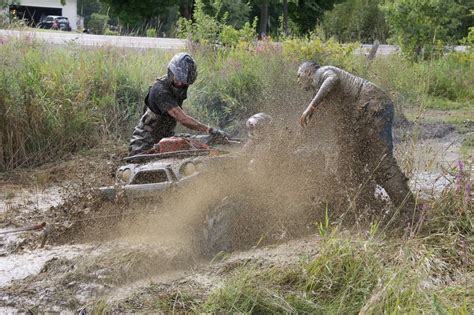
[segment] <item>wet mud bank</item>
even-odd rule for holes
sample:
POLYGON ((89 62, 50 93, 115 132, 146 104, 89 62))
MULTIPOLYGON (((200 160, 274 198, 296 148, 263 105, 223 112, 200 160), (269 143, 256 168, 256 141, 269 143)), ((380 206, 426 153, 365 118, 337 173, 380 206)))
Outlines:
MULTIPOLYGON (((158 296, 170 297, 179 311, 180 292, 186 291, 198 300, 221 283, 224 276, 234 269, 245 264, 266 265, 282 265, 296 263, 303 256, 309 259, 317 254, 317 221, 324 217, 324 212, 316 217, 308 216, 297 207, 284 213, 281 209, 290 209, 306 193, 302 184, 281 188, 282 176, 293 176, 283 172, 260 181, 260 177, 239 172, 243 182, 230 182, 221 177, 203 180, 199 185, 174 193, 156 202, 134 203, 119 198, 112 202, 102 200, 96 193, 99 185, 112 184, 111 171, 119 162, 108 154, 103 153, 95 157, 51 166, 56 172, 54 178, 40 174, 48 174, 48 169, 29 170, 29 180, 2 177, 0 205, 0 312, 17 311, 91 311, 102 298, 110 301, 112 311, 123 312, 136 310, 147 311, 146 305, 158 296), (229 216, 221 229, 208 231, 220 216, 208 216, 213 211, 234 214, 243 208, 245 215, 238 217, 229 216), (46 221, 48 229, 15 233, 1 233, 46 221), (211 256, 203 252, 202 241, 210 242, 228 253, 213 252, 211 256), (239 200, 238 196, 255 194, 255 186, 263 198, 239 200), (242 217, 253 218, 246 221, 242 217)), ((425 125, 428 130, 414 140, 405 132, 396 131, 399 140, 396 146, 396 158, 410 178, 410 186, 422 199, 438 194, 455 181, 455 174, 451 171, 462 156, 461 149, 462 137, 449 126, 425 125)), ((472 166, 472 150, 467 153, 467 165, 472 166)), ((316 207, 310 198, 302 206, 316 207)), ((258 169, 258 164, 251 167, 258 169)))

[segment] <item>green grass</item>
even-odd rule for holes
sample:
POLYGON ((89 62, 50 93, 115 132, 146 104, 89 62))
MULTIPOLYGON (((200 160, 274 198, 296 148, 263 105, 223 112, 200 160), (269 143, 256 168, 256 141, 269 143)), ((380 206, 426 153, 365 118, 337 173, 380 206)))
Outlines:
MULTIPOLYGON (((356 234, 349 236, 335 231, 318 245, 320 253, 308 263, 286 266, 261 267, 251 262, 223 276, 224 282, 210 292, 200 292, 200 298, 187 291, 186 286, 170 291, 166 290, 166 286, 157 288, 145 295, 141 293, 126 299, 126 305, 122 305, 122 309, 133 312, 142 311, 216 313, 285 314, 291 313, 306 314, 410 314, 415 313, 440 314, 471 314, 474 306, 474 275, 466 262, 459 264, 458 260, 450 260, 453 256, 444 256, 442 252, 452 245, 450 238, 438 238, 436 244, 422 236, 405 241, 381 237, 369 238, 356 234)), ((470 252, 468 259, 474 258, 470 252)))
POLYGON ((462 146, 466 148, 474 149, 474 134, 472 133, 467 135, 463 141, 462 146))

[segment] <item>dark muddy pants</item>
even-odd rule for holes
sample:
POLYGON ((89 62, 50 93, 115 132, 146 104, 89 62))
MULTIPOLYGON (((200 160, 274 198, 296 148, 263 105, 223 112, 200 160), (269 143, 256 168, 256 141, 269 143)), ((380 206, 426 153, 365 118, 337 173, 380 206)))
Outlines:
POLYGON ((413 213, 415 206, 415 199, 408 186, 408 180, 399 167, 393 153, 393 149, 392 128, 394 112, 393 104, 389 100, 377 105, 377 111, 371 112, 364 119, 366 123, 359 135, 362 142, 358 146, 358 153, 357 155, 364 165, 365 171, 370 173, 378 184, 385 189, 391 200, 394 205, 399 208, 403 217, 408 220, 413 213))

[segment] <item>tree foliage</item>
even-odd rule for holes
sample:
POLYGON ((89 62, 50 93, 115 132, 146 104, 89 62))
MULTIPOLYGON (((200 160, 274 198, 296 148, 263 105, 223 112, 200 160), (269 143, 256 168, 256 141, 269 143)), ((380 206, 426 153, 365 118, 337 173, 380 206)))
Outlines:
POLYGON ((302 34, 306 34, 314 30, 315 26, 321 22, 323 16, 325 11, 332 9, 337 0, 299 0, 293 5, 289 4, 289 14, 290 18, 294 21, 300 26, 300 30, 302 34))
POLYGON ((122 24, 128 29, 144 29, 151 25, 158 25, 167 17, 170 7, 175 5, 176 1, 168 0, 100 0, 110 7, 112 13, 118 17, 122 24))
POLYGON ((375 40, 382 42, 386 42, 388 35, 388 27, 385 21, 384 13, 380 10, 379 5, 383 3, 383 0, 349 0, 344 2, 336 4, 333 9, 325 12, 322 25, 323 29, 328 37, 334 37, 340 41, 345 42, 350 42, 357 41, 365 43, 371 43, 375 40))
POLYGON ((189 38, 195 42, 206 44, 215 44, 217 43, 232 46, 237 44, 240 40, 251 41, 255 36, 256 21, 252 24, 245 22, 241 28, 236 28, 227 22, 230 15, 228 11, 223 11, 223 1, 219 0, 215 0, 210 3, 212 10, 207 7, 203 0, 196 0, 195 7, 193 14, 194 20, 187 19, 183 18, 178 21, 178 34, 183 37, 189 38))
POLYGON ((403 52, 411 58, 427 58, 433 55, 439 47, 443 47, 447 43, 452 43, 455 39, 454 35, 462 24, 461 19, 466 8, 459 2, 454 0, 395 0, 393 1, 387 1, 383 7, 386 17, 388 23, 394 39, 401 47, 403 52))
MULTIPOLYGON (((333 37, 342 42, 360 41, 368 44, 377 39, 384 43, 390 38, 400 44, 405 51, 430 52, 437 44, 459 40, 467 36, 469 27, 474 24, 474 15, 470 11, 474 6, 474 0, 233 0, 85 0, 78 0, 78 7, 87 22, 92 13, 99 13, 108 16, 112 24, 119 24, 125 33, 136 32, 144 35, 147 29, 153 28, 160 34, 174 36, 176 23, 180 17, 185 18, 192 27, 198 27, 197 19, 207 24, 202 28, 213 32, 211 24, 215 22, 228 26, 238 31, 248 23, 252 24, 257 19, 255 31, 274 37, 285 36, 306 36, 315 32, 322 36, 333 37), (212 17, 213 22, 196 13, 212 17), (200 10, 196 10, 199 1, 200 10)), ((235 37, 236 33, 227 28, 228 33, 235 37)), ((204 30, 194 30, 196 34, 204 30)), ((0 4, 9 1, 0 0, 0 4)), ((184 25, 181 19, 180 26, 184 25)))

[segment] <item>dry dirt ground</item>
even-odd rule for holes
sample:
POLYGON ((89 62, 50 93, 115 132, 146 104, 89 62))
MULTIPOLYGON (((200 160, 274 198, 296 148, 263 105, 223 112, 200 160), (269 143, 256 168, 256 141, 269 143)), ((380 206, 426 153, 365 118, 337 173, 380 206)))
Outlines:
MULTIPOLYGON (((168 218, 155 213, 157 208, 148 205, 132 206, 127 201, 105 202, 98 198, 96 187, 113 183, 113 172, 125 154, 125 148, 108 145, 106 149, 98 149, 54 163, 31 169, 17 170, 0 175, 0 313, 23 311, 55 311, 86 312, 99 307, 102 302, 107 300, 108 310, 122 312, 155 310, 157 297, 170 303, 162 308, 166 310, 185 311, 189 305, 185 301, 191 295, 194 301, 204 300, 209 291, 219 286, 236 267, 250 265, 260 268, 289 265, 310 259, 318 254, 318 237, 315 229, 296 239, 278 230, 264 242, 256 241, 244 250, 208 257, 196 250, 192 229, 188 223, 197 217, 187 217, 180 225, 167 224, 168 218), (47 226, 41 230, 16 233, 5 233, 13 229, 43 223, 47 226)), ((466 134, 459 135, 451 126, 443 124, 428 124, 421 127, 421 136, 415 142, 400 134, 397 138, 397 158, 411 178, 410 184, 413 190, 422 193, 437 193, 453 180, 446 171, 460 156, 462 142, 466 134)), ((172 212, 169 223, 193 207, 181 200, 177 212, 172 212)), ((472 148, 463 154, 472 167, 472 148)))

